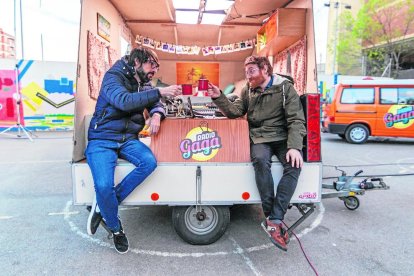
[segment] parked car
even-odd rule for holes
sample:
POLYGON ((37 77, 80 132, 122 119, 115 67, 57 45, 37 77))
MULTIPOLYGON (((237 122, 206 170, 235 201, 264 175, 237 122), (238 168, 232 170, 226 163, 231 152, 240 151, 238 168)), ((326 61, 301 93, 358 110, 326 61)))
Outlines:
POLYGON ((360 144, 365 143, 370 136, 408 137, 413 139, 414 135, 414 80, 374 80, 346 81, 342 82, 337 85, 334 93, 331 93, 327 96, 326 105, 324 109, 324 116, 323 128, 325 132, 336 134, 350 143, 360 144))

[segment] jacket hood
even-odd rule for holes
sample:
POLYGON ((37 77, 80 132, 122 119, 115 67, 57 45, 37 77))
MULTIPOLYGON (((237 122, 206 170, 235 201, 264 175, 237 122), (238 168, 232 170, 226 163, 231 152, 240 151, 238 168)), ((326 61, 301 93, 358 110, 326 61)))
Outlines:
POLYGON ((289 76, 285 75, 277 74, 273 74, 273 81, 272 85, 279 85, 286 81, 292 84, 294 84, 293 78, 289 76))
POLYGON ((135 68, 132 66, 128 65, 128 64, 125 58, 123 58, 119 60, 115 62, 115 63, 111 68, 111 69, 109 70, 118 72, 122 74, 129 79, 135 79, 134 74, 135 76, 135 68))

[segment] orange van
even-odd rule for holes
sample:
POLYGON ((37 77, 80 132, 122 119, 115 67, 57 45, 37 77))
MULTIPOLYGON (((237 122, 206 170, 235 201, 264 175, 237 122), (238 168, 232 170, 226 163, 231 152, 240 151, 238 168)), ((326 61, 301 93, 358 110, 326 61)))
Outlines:
POLYGON ((323 121, 323 128, 325 132, 336 134, 350 143, 361 144, 367 141, 370 136, 414 137, 414 80, 376 80, 344 81, 336 86, 335 92, 327 95, 326 104, 324 108, 323 121))

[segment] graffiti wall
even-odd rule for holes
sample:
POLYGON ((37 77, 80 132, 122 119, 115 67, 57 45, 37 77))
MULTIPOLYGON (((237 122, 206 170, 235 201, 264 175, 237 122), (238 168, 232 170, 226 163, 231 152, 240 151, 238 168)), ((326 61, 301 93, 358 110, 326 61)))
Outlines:
POLYGON ((0 59, 0 128, 6 128, 16 123, 18 115, 20 112, 21 124, 31 130, 73 130, 75 89, 76 63, 58 62, 47 62, 28 60, 16 60, 0 59))

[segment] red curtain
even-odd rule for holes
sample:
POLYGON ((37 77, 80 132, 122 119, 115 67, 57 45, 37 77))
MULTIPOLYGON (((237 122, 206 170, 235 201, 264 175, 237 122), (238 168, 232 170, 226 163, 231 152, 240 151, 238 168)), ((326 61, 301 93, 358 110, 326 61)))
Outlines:
POLYGON ((112 67, 117 60, 120 59, 118 52, 114 49, 110 47, 107 47, 108 51, 109 66, 112 67))
POLYGON ((297 91, 300 95, 305 93, 306 87, 306 72, 307 68, 306 61, 306 36, 305 36, 288 48, 277 54, 274 58, 274 72, 286 75, 290 75, 294 80, 295 83, 294 86, 297 91))
POLYGON ((94 99, 97 99, 99 93, 102 80, 105 73, 106 67, 105 62, 105 58, 107 51, 106 45, 98 39, 96 37, 94 34, 88 31, 87 48, 87 62, 88 80, 89 96, 94 99))
POLYGON ((274 63, 273 67, 275 73, 283 74, 286 75, 288 71, 287 68, 288 51, 286 50, 284 50, 276 55, 274 58, 274 63))
POLYGON ((297 91, 300 95, 305 93, 306 89, 306 74, 307 70, 306 55, 307 55, 306 48, 306 36, 305 36, 289 48, 290 56, 291 56, 292 76, 295 82, 294 86, 297 91))

